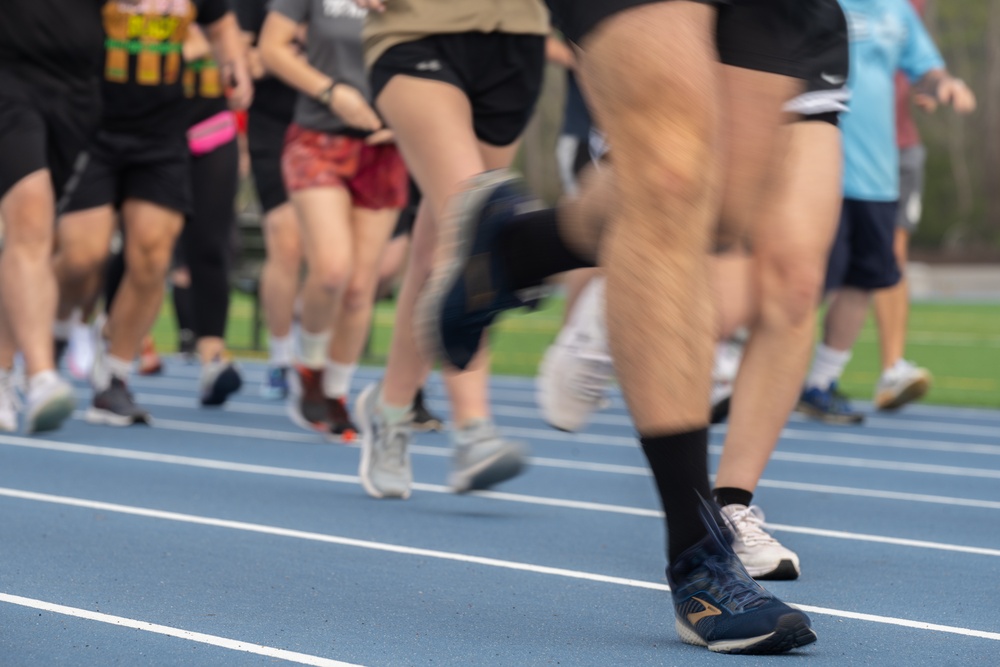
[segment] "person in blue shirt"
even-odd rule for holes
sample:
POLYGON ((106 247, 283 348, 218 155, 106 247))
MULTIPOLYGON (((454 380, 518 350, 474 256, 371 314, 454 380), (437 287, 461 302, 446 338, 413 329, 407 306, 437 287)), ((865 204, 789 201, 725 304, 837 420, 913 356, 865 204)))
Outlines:
POLYGON ((823 331, 799 406, 802 412, 829 423, 860 423, 864 419, 837 390, 837 382, 851 356, 851 350, 861 330, 873 291, 894 286, 901 277, 892 249, 899 193, 899 169, 896 143, 894 75, 900 69, 913 84, 917 103, 930 112, 939 104, 952 106, 958 113, 968 113, 975 109, 975 97, 964 83, 947 72, 944 61, 908 0, 839 0, 848 18, 851 66, 848 86, 852 92, 851 112, 842 119, 844 150, 844 199, 838 232, 829 261, 826 286, 829 300, 823 331))

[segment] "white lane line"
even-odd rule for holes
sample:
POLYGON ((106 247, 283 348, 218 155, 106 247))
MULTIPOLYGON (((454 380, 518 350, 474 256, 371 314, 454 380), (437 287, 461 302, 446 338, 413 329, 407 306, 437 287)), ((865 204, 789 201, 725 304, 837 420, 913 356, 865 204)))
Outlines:
POLYGON ((1000 501, 994 501, 902 492, 818 484, 763 479, 758 483, 759 487, 815 493, 831 494, 902 501, 959 506, 983 509, 1000 509, 1000 501))
MULTIPOLYGON (((506 560, 392 544, 258 524, 130 506, 0 487, 0 496, 144 517, 255 533, 365 549, 408 556, 422 557, 545 575, 665 592, 670 590, 666 584, 506 560)), ((815 606, 795 605, 811 613, 967 636, 1000 641, 1000 633, 935 624, 892 617, 860 613, 815 606)))
POLYGON ((906 472, 965 477, 1000 479, 1000 470, 902 462, 859 458, 796 453, 779 451, 775 451, 772 455, 771 460, 845 467, 875 469, 897 472, 906 472))
MULTIPOLYGON (((911 450, 977 454, 1000 456, 1000 445, 967 443, 832 431, 824 432, 787 428, 782 431, 782 439, 788 441, 836 443, 911 450)), ((636 437, 590 433, 567 433, 545 428, 536 428, 505 425, 501 429, 508 436, 558 442, 562 444, 578 444, 633 448, 637 446, 636 437)), ((994 440, 1000 437, 1000 428, 939 425, 928 422, 895 422, 884 420, 886 424, 877 430, 909 430, 971 436, 987 436, 994 440)), ((196 398, 143 392, 138 395, 139 402, 154 406, 199 410, 196 398)), ((285 418, 286 408, 274 405, 230 401, 220 409, 225 413, 264 415, 285 418)), ((492 409, 496 416, 541 421, 537 409, 514 408, 495 404, 492 409)), ((632 428, 629 418, 604 415, 608 420, 599 419, 602 415, 594 415, 593 422, 632 428)), ((428 405, 440 414, 447 414, 448 403, 444 401, 427 400, 428 405)), ((717 433, 726 433, 727 427, 723 425, 712 430, 717 433)))
POLYGON ((0 602, 83 619, 129 628, 223 648, 316 667, 361 667, 354 664, 232 639, 190 631, 128 618, 48 602, 0 592, 0 602))
MULTIPOLYGON (((79 444, 39 440, 14 436, 0 436, 0 445, 6 445, 94 456, 106 457, 258 475, 309 480, 358 486, 360 482, 358 476, 200 458, 79 444)), ((985 548, 867 534, 770 523, 766 525, 773 530, 837 539, 1000 557, 1000 549, 985 548)), ((489 491, 477 491, 473 495, 499 501, 576 510, 661 519, 664 514, 658 510, 610 504, 489 491)), ((416 483, 413 490, 446 495, 453 493, 448 486, 416 483)), ((935 497, 924 497, 925 503, 930 499, 960 501, 964 500, 935 497)), ((913 494, 905 494, 908 501, 914 500, 913 494)), ((991 503, 996 509, 1000 509, 1000 503, 991 503)))

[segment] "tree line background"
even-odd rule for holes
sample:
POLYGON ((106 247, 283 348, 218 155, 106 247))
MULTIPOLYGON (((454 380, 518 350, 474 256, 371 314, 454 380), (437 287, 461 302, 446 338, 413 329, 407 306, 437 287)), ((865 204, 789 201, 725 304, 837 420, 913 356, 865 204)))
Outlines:
MULTIPOLYGON (((972 116, 961 117, 943 108, 931 116, 915 109, 914 114, 928 152, 927 172, 923 219, 913 241, 915 258, 933 261, 1000 261, 1000 0, 929 0, 925 20, 953 74, 965 80, 978 96, 979 108, 972 116)), ((520 167, 546 200, 552 202, 559 198, 560 188, 554 157, 554 149, 561 122, 564 91, 564 71, 554 65, 549 67, 539 108, 527 132, 520 167)))

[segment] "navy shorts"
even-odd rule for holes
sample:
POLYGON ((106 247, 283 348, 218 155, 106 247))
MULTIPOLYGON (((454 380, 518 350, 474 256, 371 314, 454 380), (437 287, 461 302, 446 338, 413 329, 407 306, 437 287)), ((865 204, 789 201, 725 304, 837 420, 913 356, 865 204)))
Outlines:
POLYGON ((896 202, 877 202, 844 198, 839 225, 829 260, 826 281, 826 291, 847 287, 852 287, 864 290, 875 290, 891 287, 897 284, 901 277, 893 249, 893 244, 898 206, 896 202))

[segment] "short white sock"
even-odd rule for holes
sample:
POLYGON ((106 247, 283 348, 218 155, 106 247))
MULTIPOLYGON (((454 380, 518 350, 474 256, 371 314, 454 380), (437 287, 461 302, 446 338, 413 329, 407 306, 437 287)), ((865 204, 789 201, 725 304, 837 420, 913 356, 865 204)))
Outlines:
POLYGON ((830 385, 839 380, 852 355, 851 350, 841 351, 819 344, 816 349, 812 367, 806 381, 806 387, 824 390, 830 387, 830 385))
POLYGON ((379 411, 389 424, 394 424, 406 421, 409 417, 412 405, 402 406, 393 406, 385 402, 383 390, 380 387, 378 395, 377 406, 379 411))
POLYGON ((269 353, 270 357, 269 362, 272 366, 288 367, 292 364, 294 357, 294 339, 291 333, 281 337, 275 336, 269 336, 269 353))
POLYGON ((323 368, 326 361, 326 352, 330 336, 328 331, 313 334, 304 329, 299 333, 299 359, 300 363, 308 368, 316 370, 323 368))
POLYGON ((127 383, 132 370, 133 365, 132 361, 123 359, 109 354, 107 354, 100 363, 95 364, 92 374, 92 383, 95 389, 99 392, 105 390, 110 386, 112 378, 117 378, 127 383))
POLYGON ((342 398, 347 396, 349 392, 352 379, 357 368, 357 364, 343 364, 327 359, 325 363, 323 378, 324 392, 325 396, 331 398, 342 398))

